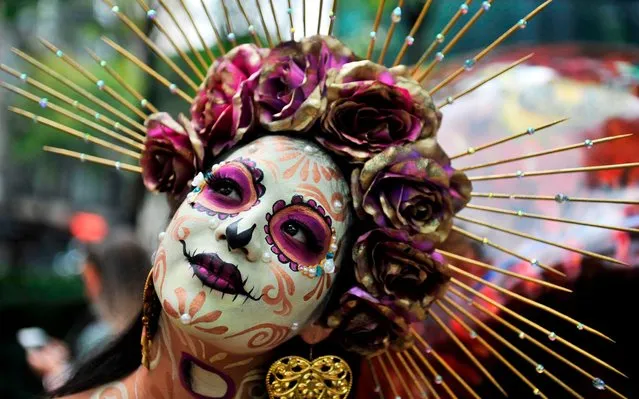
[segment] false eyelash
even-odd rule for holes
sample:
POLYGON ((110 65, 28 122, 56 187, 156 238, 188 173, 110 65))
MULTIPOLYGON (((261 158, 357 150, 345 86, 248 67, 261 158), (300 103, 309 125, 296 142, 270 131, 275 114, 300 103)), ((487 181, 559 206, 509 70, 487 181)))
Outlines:
POLYGON ((206 172, 208 173, 204 176, 206 184, 210 189, 216 184, 221 182, 230 183, 237 192, 240 197, 240 201, 244 199, 244 191, 240 185, 234 180, 230 178, 222 176, 214 175, 210 172, 206 172))

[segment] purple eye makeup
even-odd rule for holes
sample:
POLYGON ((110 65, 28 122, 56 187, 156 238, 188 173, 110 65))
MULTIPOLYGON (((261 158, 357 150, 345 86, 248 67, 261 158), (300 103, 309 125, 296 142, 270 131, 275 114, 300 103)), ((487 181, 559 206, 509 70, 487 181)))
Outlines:
POLYGON ((302 266, 315 265, 321 262, 326 256, 332 244, 332 219, 326 213, 325 209, 314 200, 304 201, 303 196, 295 195, 289 205, 283 200, 277 201, 272 208, 272 213, 267 213, 266 217, 267 223, 265 227, 266 241, 271 247, 271 251, 276 254, 279 261, 284 264, 288 264, 292 271, 297 271, 302 266))
POLYGON ((221 220, 234 216, 253 207, 260 202, 260 198, 265 194, 265 188, 262 182, 264 175, 262 170, 256 167, 255 162, 248 159, 241 158, 215 166, 204 177, 205 183, 201 188, 193 207, 197 210, 211 216, 216 216, 221 220))

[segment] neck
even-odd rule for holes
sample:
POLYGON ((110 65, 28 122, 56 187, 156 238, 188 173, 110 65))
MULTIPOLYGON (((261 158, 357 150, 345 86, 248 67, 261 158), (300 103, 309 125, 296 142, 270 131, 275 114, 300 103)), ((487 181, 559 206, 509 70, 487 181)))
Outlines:
POLYGON ((166 397, 163 393, 168 393, 168 398, 227 399, 240 398, 245 399, 266 397, 264 379, 269 359, 268 355, 233 355, 188 334, 173 325, 163 314, 160 320, 158 329, 153 340, 150 358, 151 366, 149 370, 141 366, 131 378, 140 397, 166 397))

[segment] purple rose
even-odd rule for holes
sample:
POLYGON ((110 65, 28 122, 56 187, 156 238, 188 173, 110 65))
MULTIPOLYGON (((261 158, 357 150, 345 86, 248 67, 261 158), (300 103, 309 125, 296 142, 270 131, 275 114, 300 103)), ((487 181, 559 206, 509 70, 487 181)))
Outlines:
POLYGON ((328 109, 322 117, 322 133, 318 140, 328 149, 349 158, 355 163, 363 163, 372 156, 392 146, 402 145, 435 135, 441 123, 441 114, 436 108, 427 91, 414 79, 404 76, 405 68, 399 67, 390 69, 369 61, 360 61, 350 63, 337 70, 330 71, 327 85, 328 109))
POLYGON ((377 155, 353 172, 351 186, 354 206, 360 218, 370 217, 380 227, 399 229, 418 235, 417 240, 428 240, 439 243, 445 240, 451 229, 453 215, 468 203, 472 186, 465 174, 452 168, 449 159, 433 138, 429 138, 404 147, 392 147, 377 155))
POLYGON ((201 149, 195 133, 190 127, 190 122, 182 117, 182 124, 178 123, 166 113, 158 113, 150 116, 146 122, 147 134, 141 160, 143 182, 150 191, 166 192, 178 195, 187 187, 188 183, 194 176, 197 168, 201 163, 201 149))
POLYGON ((201 87, 191 108, 191 117, 194 128, 200 137, 207 151, 207 156, 214 157, 240 141, 253 124, 254 120, 254 113, 252 101, 252 93, 265 55, 268 51, 251 44, 244 44, 236 47, 225 55, 217 59, 210 69, 206 78, 201 87))
POLYGON ((433 252, 435 245, 431 242, 414 242, 407 231, 386 229, 375 229, 359 237, 353 248, 353 260, 355 264, 355 275, 358 282, 375 298, 383 298, 391 302, 396 306, 409 312, 412 318, 423 320, 427 317, 426 311, 434 301, 442 297, 447 289, 450 278, 448 267, 444 259, 440 254, 433 252))
POLYGON ((271 131, 305 131, 313 125, 324 111, 326 102, 324 94, 326 77, 328 72, 331 68, 338 68, 347 63, 353 61, 355 57, 351 51, 335 38, 326 36, 314 36, 303 39, 299 42, 286 42, 273 49, 264 64, 255 93, 255 100, 260 123, 267 129, 271 131))

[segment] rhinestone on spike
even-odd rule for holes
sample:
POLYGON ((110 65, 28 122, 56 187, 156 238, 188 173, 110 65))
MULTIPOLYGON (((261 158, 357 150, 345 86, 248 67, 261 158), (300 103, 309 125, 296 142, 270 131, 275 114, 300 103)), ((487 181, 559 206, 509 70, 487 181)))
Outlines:
POLYGON ((142 107, 146 107, 148 104, 148 100, 144 99, 142 99, 141 101, 140 99, 140 104, 142 107))
POLYGON ((86 144, 87 143, 89 142, 90 135, 87 133, 85 133, 83 137, 83 138, 86 144))
POLYGON ((484 11, 489 11, 491 7, 491 3, 488 1, 484 1, 481 6, 484 11))
POLYGON ((292 14, 293 11, 292 8, 288 7, 290 8, 286 8, 288 9, 286 10, 288 14, 292 14))
POLYGON ((435 56, 435 59, 438 61, 442 61, 445 57, 445 55, 441 52, 437 52, 435 56))
POLYGON ((105 82, 102 80, 98 80, 96 83, 96 85, 99 90, 103 90, 105 86, 105 82))
POLYGON ((100 62, 100 66, 104 68, 105 67, 107 66, 107 62, 105 60, 101 60, 100 62))
POLYGON ((476 339, 478 335, 476 332, 476 330, 475 332, 474 330, 470 332, 470 338, 472 339, 476 339))
POLYGON ((169 91, 173 94, 175 94, 177 91, 177 85, 172 83, 172 84, 169 85, 169 91))
POLYGON ((230 41, 234 41, 236 39, 236 35, 232 32, 229 32, 227 35, 227 39, 230 41))
POLYGON ((409 46, 411 46, 414 44, 415 38, 413 36, 407 35, 405 39, 405 43, 409 46))
POLYGON ((536 131, 534 127, 530 127, 527 129, 527 133, 530 135, 533 135, 536 131))
POLYGON ((472 70, 476 62, 474 59, 466 59, 464 63, 464 68, 467 72, 468 71, 472 70))
POLYGON ((476 151, 477 150, 473 147, 469 147, 467 150, 468 154, 474 154, 476 151))
POLYGON ((582 323, 578 323, 576 327, 577 329, 581 331, 582 330, 584 329, 584 325, 582 323))
POLYGON ((517 212, 517 216, 521 217, 522 215, 523 217, 524 213, 522 210, 518 210, 517 212))
POLYGON ((486 244, 490 243, 489 242, 488 238, 484 237, 482 240, 482 244, 486 245, 486 244))
POLYGON ((117 6, 113 6, 111 9, 112 12, 114 13, 118 13, 120 10, 120 8, 116 5, 117 6))
POLYGON ((393 11, 392 14, 391 19, 393 23, 399 23, 401 20, 402 15, 402 11, 400 7, 396 7, 393 11))
POLYGON ((248 26, 248 32, 252 34, 253 32, 254 34, 256 30, 254 26, 254 24, 253 26, 252 24, 248 26))
POLYGON ((73 102, 72 106, 75 108, 77 108, 79 106, 79 102, 77 100, 73 102))
POLYGON ((539 264, 538 260, 535 258, 534 258, 530 260, 531 265, 534 266, 538 266, 539 264))
POLYGON ((533 394, 537 396, 538 394, 539 396, 541 392, 540 390, 536 388, 533 392, 533 394))
POLYGON ((557 337, 556 333, 552 332, 548 335, 549 340, 551 341, 555 341, 557 337))
POLYGON ((540 374, 542 374, 543 373, 545 369, 543 365, 541 364, 537 364, 536 368, 536 372, 540 374))
POLYGON ((557 203, 563 203, 569 200, 569 197, 566 195, 562 193, 557 193, 554 198, 557 203))
POLYGON ((523 171, 519 170, 516 171, 516 176, 520 178, 524 177, 524 175, 525 175, 523 171))
POLYGON ((329 13, 329 19, 333 21, 337 18, 336 17, 335 12, 334 14, 331 10, 329 13))
POLYGON ((436 35, 436 41, 440 43, 441 43, 445 40, 445 36, 441 33, 440 33, 436 35))
POLYGON ((526 336, 524 332, 520 332, 518 335, 518 338, 523 340, 526 336))
POLYGON ((46 98, 41 98, 39 101, 39 106, 44 109, 45 108, 47 108, 48 104, 48 99, 46 98))
POLYGON ((113 126, 115 130, 120 130, 121 126, 119 122, 116 122, 113 126))
POLYGON ((114 166, 115 166, 115 169, 119 171, 121 168, 121 162, 117 161, 114 166))
POLYGON ((376 31, 371 31, 369 34, 369 35, 371 39, 375 39, 376 37, 376 31))
POLYGON ((467 4, 462 4, 460 7, 460 13, 464 15, 468 13, 468 10, 469 8, 467 4))
POLYGON ((588 139, 587 138, 584 142, 584 145, 589 149, 593 147, 594 143, 592 140, 588 139))
POLYGON ((153 9, 151 9, 147 11, 147 18, 151 19, 151 20, 155 19, 157 15, 157 11, 153 9))
POLYGON ((525 29, 527 25, 527 21, 524 19, 520 19, 517 24, 520 30, 521 29, 525 29))
POLYGON ((441 375, 437 375, 434 380, 435 383, 439 385, 440 384, 443 382, 443 377, 441 375))
POLYGON ((451 104, 454 102, 454 98, 451 96, 450 96, 446 98, 446 103, 450 105, 451 104))
POLYGON ((598 390, 604 390, 606 386, 605 382, 602 379, 598 378, 594 378, 592 381, 593 387, 597 389, 598 390))
POLYGON ((101 114, 99 113, 95 113, 94 116, 95 119, 98 120, 101 118, 101 114))
POLYGON ((56 52, 56 56, 60 58, 64 56, 64 54, 62 50, 57 50, 56 52))
POLYGON ((26 82, 28 78, 28 75, 26 73, 22 73, 20 76, 20 80, 24 82, 26 82))
POLYGON ((86 156, 83 152, 81 155, 80 153, 80 160, 81 162, 85 162, 86 158, 86 156))

